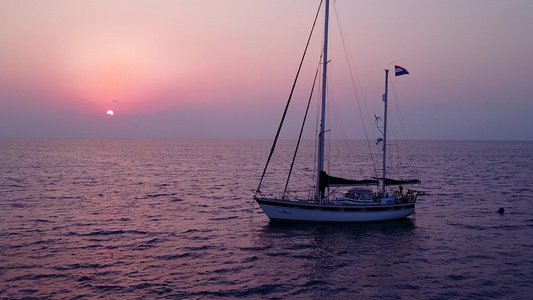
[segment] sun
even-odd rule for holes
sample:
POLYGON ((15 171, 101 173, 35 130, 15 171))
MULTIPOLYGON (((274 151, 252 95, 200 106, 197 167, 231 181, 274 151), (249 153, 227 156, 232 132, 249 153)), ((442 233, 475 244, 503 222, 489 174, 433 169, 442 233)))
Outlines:
POLYGON ((107 115, 112 116, 114 115, 114 111, 112 110, 108 110, 107 113, 107 115))

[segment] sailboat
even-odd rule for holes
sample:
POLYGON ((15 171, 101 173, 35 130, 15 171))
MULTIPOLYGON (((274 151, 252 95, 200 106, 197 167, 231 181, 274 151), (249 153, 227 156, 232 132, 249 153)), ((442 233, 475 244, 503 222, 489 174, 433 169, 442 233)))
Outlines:
MULTIPOLYGON (((326 92, 328 56, 328 40, 329 0, 325 0, 325 12, 324 39, 322 53, 322 85, 320 118, 317 147, 316 181, 311 193, 304 199, 291 199, 286 192, 287 186, 279 198, 261 193, 261 186, 277 142, 290 100, 290 96, 286 107, 259 184, 255 192, 254 199, 271 221, 328 222, 370 222, 390 220, 404 218, 413 214, 418 196, 424 193, 409 187, 404 194, 404 186, 419 186, 421 182, 417 179, 404 180, 388 178, 386 165, 387 159, 387 106, 389 70, 385 70, 385 91, 383 95, 384 111, 383 130, 380 130, 383 138, 378 138, 378 144, 382 145, 382 176, 359 180, 348 179, 329 175, 324 168, 325 154, 325 135, 327 131, 325 127, 327 93, 326 92), (340 196, 334 197, 329 192, 329 188, 350 188, 340 196)), ((396 76, 409 74, 406 69, 396 65, 394 70, 396 76)), ((299 146, 303 129, 303 125, 298 142, 299 146)))

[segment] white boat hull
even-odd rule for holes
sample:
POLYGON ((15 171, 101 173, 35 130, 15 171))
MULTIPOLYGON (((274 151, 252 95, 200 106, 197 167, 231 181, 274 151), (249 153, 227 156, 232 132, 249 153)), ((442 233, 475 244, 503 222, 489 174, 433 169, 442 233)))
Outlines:
POLYGON ((348 206, 342 205, 324 205, 305 203, 301 203, 294 201, 287 201, 262 198, 255 198, 261 208, 271 221, 315 222, 373 222, 391 220, 404 218, 414 213, 415 207, 415 203, 383 205, 348 206))

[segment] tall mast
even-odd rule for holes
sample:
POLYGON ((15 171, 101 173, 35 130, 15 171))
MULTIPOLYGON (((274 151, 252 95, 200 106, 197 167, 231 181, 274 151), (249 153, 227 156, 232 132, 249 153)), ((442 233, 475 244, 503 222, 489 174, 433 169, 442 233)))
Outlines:
POLYGON ((385 93, 383 94, 384 108, 384 120, 383 141, 383 163, 382 184, 382 197, 385 197, 385 190, 386 184, 385 186, 386 178, 386 154, 387 138, 386 140, 387 134, 387 108, 388 86, 388 79, 389 69, 385 70, 385 93))
POLYGON ((321 116, 320 127, 318 144, 317 177, 317 198, 319 201, 322 200, 321 189, 321 174, 324 169, 325 135, 325 120, 326 98, 327 68, 328 56, 327 58, 328 48, 328 33, 329 11, 329 0, 325 0, 325 20, 324 35, 323 58, 323 71, 322 94, 321 116))

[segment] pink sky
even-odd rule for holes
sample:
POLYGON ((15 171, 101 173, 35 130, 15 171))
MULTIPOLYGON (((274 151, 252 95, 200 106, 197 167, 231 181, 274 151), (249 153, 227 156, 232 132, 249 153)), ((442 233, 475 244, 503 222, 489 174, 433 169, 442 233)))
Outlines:
MULTIPOLYGON (((273 138, 319 1, 302 0, 296 1, 277 0, 109 1, 0 0, 0 138, 273 138), (116 112, 112 118, 105 114, 109 108, 116 112)), ((529 31, 533 26, 533 1, 440 1, 359 1, 337 0, 336 5, 345 29, 359 79, 371 113, 380 114, 384 70, 391 61, 408 68, 411 73, 395 82, 407 128, 412 139, 533 139, 533 100, 533 86, 527 73, 533 68, 533 36, 529 31)), ((341 49, 332 43, 336 34, 332 33, 331 58, 334 71, 345 59, 341 49)), ((340 72, 334 79, 340 79, 335 92, 341 98, 350 84, 340 72)), ((320 50, 317 41, 311 53, 316 54, 320 50)), ((307 93, 305 83, 300 97, 306 98, 307 93)), ((352 138, 365 138, 359 131, 352 138)), ((313 73, 314 65, 304 70, 313 73)))

